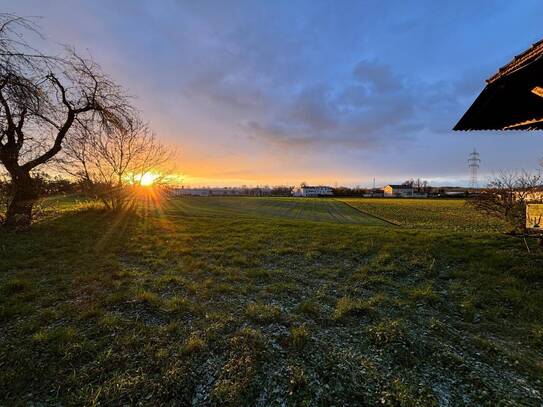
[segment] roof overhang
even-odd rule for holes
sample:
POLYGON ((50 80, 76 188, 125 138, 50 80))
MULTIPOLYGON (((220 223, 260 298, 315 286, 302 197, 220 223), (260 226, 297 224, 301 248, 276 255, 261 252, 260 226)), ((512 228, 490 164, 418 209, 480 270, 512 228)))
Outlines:
POLYGON ((516 69, 491 78, 488 84, 456 125, 453 130, 543 130, 543 54, 539 56, 527 64, 516 69))

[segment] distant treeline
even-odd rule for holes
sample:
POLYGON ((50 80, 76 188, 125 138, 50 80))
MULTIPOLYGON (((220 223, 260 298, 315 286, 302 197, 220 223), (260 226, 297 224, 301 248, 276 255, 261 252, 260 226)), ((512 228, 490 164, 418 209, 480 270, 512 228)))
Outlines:
MULTIPOLYGON (((273 196, 282 197, 292 196, 296 187, 288 186, 263 186, 251 187, 244 186, 240 187, 200 187, 196 188, 186 187, 164 187, 170 191, 171 196, 273 196)), ((466 197, 470 194, 466 188, 456 187, 435 187, 425 186, 424 188, 416 187, 413 188, 413 197, 466 197)), ((332 188, 332 196, 343 197, 384 197, 384 192, 382 188, 367 188, 355 187, 353 188, 340 186, 332 188)))
MULTIPOLYGON (((366 196, 371 193, 374 192, 372 189, 368 189, 356 187, 357 188, 341 187, 335 187, 334 189, 333 187, 333 192, 334 196, 349 197, 354 197, 358 196, 361 197, 366 196)), ((382 190, 377 190, 376 188, 375 192, 377 193, 381 193, 382 195, 382 190)))

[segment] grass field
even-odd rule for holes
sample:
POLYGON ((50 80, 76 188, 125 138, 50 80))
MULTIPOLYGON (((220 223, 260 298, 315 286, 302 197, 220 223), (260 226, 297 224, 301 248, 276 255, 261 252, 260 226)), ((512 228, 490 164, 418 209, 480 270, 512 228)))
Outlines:
POLYGON ((541 405, 543 401, 543 254, 534 249, 529 256, 522 241, 495 232, 501 225, 478 216, 459 201, 416 200, 335 200, 271 198, 180 198, 158 205, 147 201, 134 213, 114 215, 68 199, 59 201, 61 210, 23 234, 0 232, 0 405, 378 405, 403 406, 454 405, 541 405), (368 212, 403 226, 394 226, 363 213, 368 212))
POLYGON ((410 228, 422 228, 443 229, 461 231, 501 231, 505 226, 503 222, 478 213, 466 205, 465 200, 457 199, 396 199, 392 198, 380 199, 351 199, 347 198, 340 200, 361 210, 402 226, 410 228))
POLYGON ((293 219, 311 221, 324 221, 338 223, 344 223, 370 225, 386 225, 383 221, 363 213, 343 202, 330 199, 320 198, 309 199, 277 198, 243 197, 215 197, 209 198, 194 197, 174 200, 164 213, 169 216, 216 216, 224 218, 242 217, 247 218, 270 218, 293 219))

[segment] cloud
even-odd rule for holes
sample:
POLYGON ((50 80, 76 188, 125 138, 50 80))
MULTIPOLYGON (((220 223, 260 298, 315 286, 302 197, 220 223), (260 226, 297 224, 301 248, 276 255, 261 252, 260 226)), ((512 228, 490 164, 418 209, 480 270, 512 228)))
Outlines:
POLYGON ((361 61, 355 66, 354 75, 361 83, 367 86, 372 93, 385 92, 396 92, 399 90, 403 89, 403 84, 399 76, 392 71, 391 67, 383 64, 380 64, 374 61, 361 61))
MULTIPOLYGON (((306 11, 301 14, 289 7, 268 7, 250 3, 224 11, 209 3, 179 8, 177 2, 168 2, 168 14, 160 13, 152 7, 134 6, 131 14, 138 18, 153 15, 144 33, 140 34, 128 23, 121 32, 128 37, 139 36, 143 43, 153 42, 152 57, 143 64, 163 101, 175 101, 165 106, 173 120, 205 119, 227 138, 234 134, 251 139, 255 150, 257 143, 269 144, 282 148, 326 148, 354 152, 388 148, 419 140, 423 133, 443 134, 449 131, 465 106, 459 100, 472 96, 480 80, 479 74, 455 74, 460 80, 451 80, 450 74, 424 75, 428 63, 406 54, 413 47, 404 40, 424 35, 420 23, 424 18, 424 6, 415 15, 390 13, 396 7, 373 8, 369 14, 359 9, 355 19, 352 5, 343 12, 329 14, 325 5, 309 7, 298 5, 306 11), (393 21, 394 37, 378 22, 391 16, 399 16, 393 21), (364 18, 364 29, 351 23, 364 18), (364 46, 366 32, 370 34, 371 43, 364 46)), ((134 55, 142 51, 149 55, 150 49, 142 49, 134 43, 128 55, 134 55)), ((428 39, 428 47, 436 45, 433 37, 428 39)))
POLYGON ((241 126, 253 139, 257 139, 284 147, 305 147, 324 146, 349 149, 376 149, 398 142, 407 142, 416 138, 419 133, 425 129, 444 129, 442 112, 458 109, 458 97, 453 84, 445 84, 440 82, 428 83, 403 77, 389 66, 372 61, 359 61, 354 67, 350 78, 340 84, 334 83, 303 87, 286 100, 271 100, 272 105, 266 107, 272 114, 259 120, 248 119, 242 122, 241 126))

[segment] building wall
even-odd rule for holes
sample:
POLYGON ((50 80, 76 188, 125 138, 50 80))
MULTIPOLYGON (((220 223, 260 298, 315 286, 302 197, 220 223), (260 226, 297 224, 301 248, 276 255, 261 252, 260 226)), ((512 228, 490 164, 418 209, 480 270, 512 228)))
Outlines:
POLYGON ((307 197, 313 197, 320 196, 333 195, 332 188, 328 187, 302 187, 301 190, 302 196, 307 197))
POLYGON ((384 189, 384 196, 387 197, 393 197, 394 195, 394 191, 392 187, 388 186, 387 185, 384 189))
POLYGON ((292 191, 293 196, 304 197, 333 196, 333 190, 331 187, 321 186, 315 187, 311 186, 302 187, 296 188, 292 191))
POLYGON ((400 189, 396 191, 396 196, 403 197, 412 197, 413 195, 413 190, 411 189, 400 189))
POLYGON ((386 186, 384 189, 384 196, 387 197, 413 197, 414 193, 412 188, 394 188, 391 186, 386 186))

